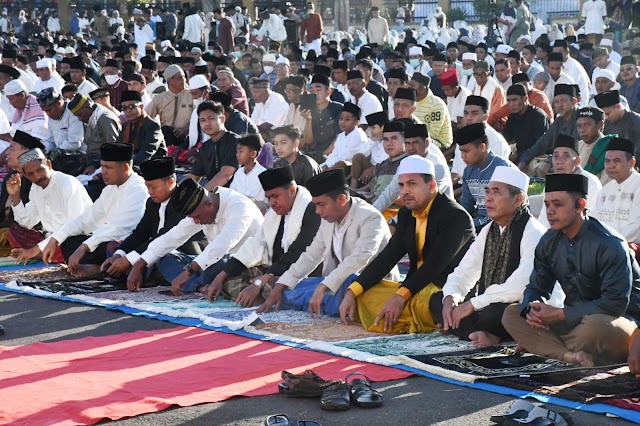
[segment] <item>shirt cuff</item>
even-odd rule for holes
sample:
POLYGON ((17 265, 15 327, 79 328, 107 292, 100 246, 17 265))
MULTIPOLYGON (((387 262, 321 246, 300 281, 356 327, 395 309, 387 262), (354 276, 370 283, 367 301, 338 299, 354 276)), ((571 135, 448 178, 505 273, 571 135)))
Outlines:
POLYGON ((120 249, 119 249, 114 252, 114 255, 119 255, 117 256, 123 257, 127 256, 127 253, 124 251, 120 249))
POLYGON ((139 257, 142 259, 146 262, 147 266, 152 264, 156 262, 159 258, 159 257, 152 253, 147 250, 139 257))
POLYGON ((362 286, 359 282, 355 281, 348 287, 348 290, 350 290, 354 293, 355 297, 357 297, 364 292, 364 290, 362 286))
POLYGON ((404 298, 405 302, 409 300, 412 296, 412 294, 410 290, 406 287, 399 287, 395 294, 397 294, 404 298))
POLYGON ((37 244, 37 245, 41 252, 42 252, 47 245, 51 237, 47 237, 42 241, 37 244))
POLYGON ((126 256, 125 256, 131 265, 133 265, 141 258, 140 254, 135 251, 131 251, 130 253, 126 254, 126 256))
POLYGON ((57 241, 58 245, 61 245, 68 237, 69 236, 61 232, 54 232, 50 237, 50 238, 54 238, 57 241))

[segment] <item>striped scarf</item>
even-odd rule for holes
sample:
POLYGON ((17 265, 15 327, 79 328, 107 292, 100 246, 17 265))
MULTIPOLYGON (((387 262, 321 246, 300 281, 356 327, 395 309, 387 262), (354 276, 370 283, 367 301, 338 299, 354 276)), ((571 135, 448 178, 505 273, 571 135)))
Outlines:
POLYGON ((24 109, 20 110, 16 108, 12 122, 12 123, 16 123, 20 122, 24 125, 28 124, 36 120, 46 120, 44 113, 39 105, 34 95, 28 95, 26 103, 24 109))

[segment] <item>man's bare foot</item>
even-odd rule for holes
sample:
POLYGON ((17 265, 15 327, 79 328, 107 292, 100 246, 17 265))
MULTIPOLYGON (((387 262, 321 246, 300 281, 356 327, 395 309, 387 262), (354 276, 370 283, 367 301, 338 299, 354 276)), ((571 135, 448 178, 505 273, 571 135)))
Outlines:
POLYGON ((500 338, 490 333, 482 331, 478 331, 470 334, 469 338, 474 347, 478 348, 482 348, 492 346, 497 344, 500 342, 500 338))
POLYGON ((72 273, 73 276, 79 278, 88 278, 97 276, 100 272, 100 265, 86 264, 81 264, 77 266, 77 267, 74 273, 72 273))
POLYGON ((591 355, 583 351, 577 352, 568 352, 564 355, 563 360, 564 362, 580 365, 586 368, 594 367, 595 365, 593 359, 591 355))

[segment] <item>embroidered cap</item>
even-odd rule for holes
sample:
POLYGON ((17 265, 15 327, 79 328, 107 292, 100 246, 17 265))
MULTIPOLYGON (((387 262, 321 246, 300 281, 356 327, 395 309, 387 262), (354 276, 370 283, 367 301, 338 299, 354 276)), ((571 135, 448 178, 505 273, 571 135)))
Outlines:
POLYGON ((525 174, 519 170, 513 167, 505 166, 497 166, 494 170, 489 182, 498 182, 513 186, 525 192, 528 190, 529 184, 529 177, 525 174))
POLYGON ((578 113, 578 118, 583 117, 591 118, 595 121, 597 122, 603 120, 604 120, 604 113, 600 108, 594 107, 588 107, 588 106, 580 109, 578 113))
POLYGON ((35 148, 21 154, 18 158, 18 162, 20 167, 24 167, 24 165, 32 161, 39 161, 46 160, 46 157, 40 148, 35 148))
POLYGON ((185 215, 189 215, 193 213, 200 204, 204 197, 206 192, 206 190, 192 179, 187 178, 180 183, 174 192, 171 198, 171 203, 176 211, 185 215))

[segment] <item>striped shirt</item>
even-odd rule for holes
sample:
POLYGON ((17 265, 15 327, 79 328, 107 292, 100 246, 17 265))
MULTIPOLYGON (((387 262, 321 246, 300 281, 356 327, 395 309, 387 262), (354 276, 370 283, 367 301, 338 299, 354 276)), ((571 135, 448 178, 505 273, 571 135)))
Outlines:
POLYGON ((419 120, 427 125, 428 132, 431 138, 439 141, 447 149, 453 142, 453 136, 450 116, 445 102, 440 98, 429 92, 426 97, 421 101, 416 102, 416 111, 414 114, 419 120))

